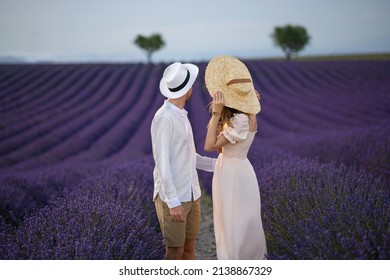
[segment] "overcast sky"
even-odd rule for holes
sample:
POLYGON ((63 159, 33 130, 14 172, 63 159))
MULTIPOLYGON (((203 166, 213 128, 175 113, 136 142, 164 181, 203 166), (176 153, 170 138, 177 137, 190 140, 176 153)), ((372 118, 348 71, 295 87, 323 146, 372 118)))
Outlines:
POLYGON ((221 54, 234 55, 243 58, 261 58, 283 56, 282 51, 275 47, 270 36, 275 26, 290 24, 304 26, 312 38, 309 45, 299 54, 303 56, 316 54, 327 55, 357 53, 390 52, 390 0, 222 0, 197 0, 191 1, 177 0, 31 0, 0 0, 0 57, 12 56, 25 58, 31 61, 47 60, 60 61, 93 61, 142 62, 146 61, 146 55, 132 43, 138 34, 148 36, 154 33, 160 33, 166 43, 165 47, 152 55, 153 62, 186 61, 204 61, 221 54))

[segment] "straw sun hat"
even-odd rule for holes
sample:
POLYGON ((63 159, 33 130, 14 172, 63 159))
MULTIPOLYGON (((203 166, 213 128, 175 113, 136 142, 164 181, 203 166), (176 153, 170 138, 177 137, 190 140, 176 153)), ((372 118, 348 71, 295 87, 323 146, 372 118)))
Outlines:
POLYGON ((205 84, 211 96, 217 91, 222 91, 224 98, 225 106, 236 109, 244 113, 257 114, 261 109, 260 103, 257 97, 249 71, 243 62, 232 56, 216 56, 207 65, 205 73, 205 84))

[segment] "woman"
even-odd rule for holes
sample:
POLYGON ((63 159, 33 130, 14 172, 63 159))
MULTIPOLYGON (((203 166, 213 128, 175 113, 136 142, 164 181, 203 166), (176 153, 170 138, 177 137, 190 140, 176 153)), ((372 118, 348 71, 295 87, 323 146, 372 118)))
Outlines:
POLYGON ((209 123, 205 143, 205 151, 220 151, 215 167, 212 185, 213 211, 217 254, 218 259, 266 259, 266 242, 262 225, 260 203, 260 194, 257 179, 252 166, 247 157, 247 153, 254 139, 257 129, 256 115, 260 110, 259 95, 254 88, 249 71, 243 63, 234 57, 226 56, 218 56, 210 61, 206 69, 205 80, 207 89, 213 98, 212 107, 212 116, 209 123))

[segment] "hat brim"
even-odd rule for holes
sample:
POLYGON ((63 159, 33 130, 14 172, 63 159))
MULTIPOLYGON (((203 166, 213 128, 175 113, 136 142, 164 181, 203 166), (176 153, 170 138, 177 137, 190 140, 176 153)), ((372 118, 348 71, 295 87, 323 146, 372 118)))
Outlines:
POLYGON ((253 85, 253 81, 248 69, 241 61, 234 57, 228 56, 219 56, 212 59, 207 65, 205 73, 205 83, 211 97, 215 92, 220 91, 224 94, 224 105, 228 107, 233 108, 245 113, 256 114, 260 112, 261 108, 260 103, 253 85), (226 75, 229 71, 239 72, 237 78, 249 78, 252 82, 252 88, 244 97, 236 94, 227 86, 226 75))
POLYGON ((189 72, 190 73, 190 77, 186 85, 180 90, 175 92, 171 92, 163 79, 160 80, 160 84, 159 87, 161 92, 164 96, 168 98, 175 99, 179 98, 185 95, 190 89, 193 85, 197 77, 199 72, 199 68, 196 65, 188 63, 186 64, 182 64, 189 72))
MULTIPOLYGON (((261 106, 258 98, 256 93, 253 89, 246 97, 240 97, 242 96, 234 97, 229 94, 225 94, 224 97, 224 106, 236 109, 242 112, 250 114, 256 114, 260 112, 261 110, 261 106)), ((222 92, 227 92, 226 90, 222 90, 222 92)))

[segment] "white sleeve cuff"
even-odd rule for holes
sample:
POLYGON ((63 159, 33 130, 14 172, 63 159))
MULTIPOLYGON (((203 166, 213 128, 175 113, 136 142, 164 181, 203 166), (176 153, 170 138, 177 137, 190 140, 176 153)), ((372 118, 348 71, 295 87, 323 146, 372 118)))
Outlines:
POLYGON ((167 200, 167 202, 166 202, 169 208, 173 208, 181 205, 180 199, 178 197, 174 197, 174 198, 167 200))

